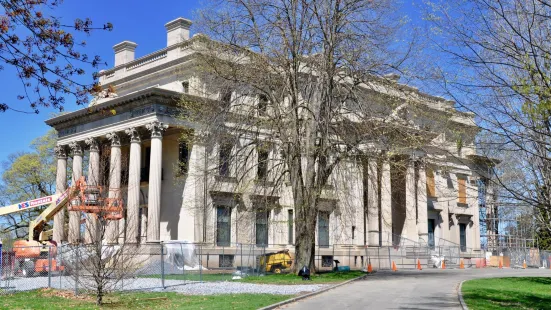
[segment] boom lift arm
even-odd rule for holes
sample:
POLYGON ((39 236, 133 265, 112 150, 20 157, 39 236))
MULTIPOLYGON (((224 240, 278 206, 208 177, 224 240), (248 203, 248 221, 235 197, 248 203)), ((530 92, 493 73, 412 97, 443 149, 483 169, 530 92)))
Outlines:
POLYGON ((48 196, 39 198, 10 205, 2 207, 0 207, 0 216, 7 215, 13 213, 21 212, 33 209, 37 207, 43 206, 51 203, 57 200, 60 195, 58 194, 48 196))

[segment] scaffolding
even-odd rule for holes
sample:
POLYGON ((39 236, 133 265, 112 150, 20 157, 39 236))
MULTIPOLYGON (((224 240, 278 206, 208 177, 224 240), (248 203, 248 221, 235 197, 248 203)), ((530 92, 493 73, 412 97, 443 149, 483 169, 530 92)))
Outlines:
POLYGON ((481 248, 493 256, 503 256, 510 257, 511 261, 511 266, 522 265, 524 261, 531 262, 535 265, 539 265, 539 253, 536 235, 536 226, 534 213, 534 209, 530 206, 506 201, 506 199, 499 199, 498 192, 488 179, 481 179, 479 182, 479 194, 478 196, 481 244, 481 248))

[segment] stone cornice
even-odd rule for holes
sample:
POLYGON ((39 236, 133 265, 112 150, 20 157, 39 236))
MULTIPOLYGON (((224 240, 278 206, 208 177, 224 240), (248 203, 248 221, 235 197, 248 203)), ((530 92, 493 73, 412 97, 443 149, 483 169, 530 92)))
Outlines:
POLYGON ((69 113, 61 115, 45 121, 46 124, 52 127, 57 127, 59 125, 75 120, 85 118, 105 118, 105 113, 109 113, 109 110, 118 107, 137 101, 148 99, 168 99, 168 104, 176 106, 178 99, 182 97, 181 93, 169 90, 158 88, 148 88, 127 95, 121 96, 94 106, 92 107, 82 109, 69 113))

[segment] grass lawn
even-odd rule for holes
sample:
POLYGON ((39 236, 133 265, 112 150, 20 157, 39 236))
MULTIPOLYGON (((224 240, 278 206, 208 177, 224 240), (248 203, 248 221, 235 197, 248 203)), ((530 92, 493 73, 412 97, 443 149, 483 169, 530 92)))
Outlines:
POLYGON ((541 277, 511 277, 509 278, 500 278, 469 280, 463 283, 462 290, 464 299, 470 309, 495 309, 499 308, 522 309, 551 309, 551 278, 541 277))
MULTIPOLYGON (((348 272, 330 272, 317 274, 312 276, 312 281, 302 281, 301 277, 299 277, 293 274, 270 274, 263 276, 249 276, 239 280, 232 280, 232 274, 202 274, 202 281, 235 281, 248 283, 269 284, 300 284, 323 283, 336 283, 346 281, 366 274, 360 271, 350 271, 348 272)), ((165 280, 177 280, 200 281, 200 275, 197 273, 188 273, 184 274, 175 274, 165 275, 165 280)), ((154 278, 160 278, 160 275, 149 275, 141 277, 154 278)))
MULTIPOLYGON (((139 292, 134 293, 114 294, 104 297, 105 304, 101 309, 257 309, 289 298, 292 296, 284 295, 256 294, 245 294, 201 296, 192 296, 179 294, 172 292, 157 293, 139 292)), ((33 291, 10 294, 0 296, 0 309, 100 309, 96 306, 94 297, 90 295, 73 296, 72 292, 49 289, 42 289, 33 291)))

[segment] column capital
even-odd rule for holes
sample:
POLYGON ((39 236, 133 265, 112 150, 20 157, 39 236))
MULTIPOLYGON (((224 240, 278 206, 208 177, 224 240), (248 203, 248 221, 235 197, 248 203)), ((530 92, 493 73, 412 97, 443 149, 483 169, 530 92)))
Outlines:
POLYGON ((83 151, 82 144, 79 142, 71 142, 69 145, 69 147, 73 156, 81 156, 83 155, 83 151))
POLYGON ((151 138, 162 138, 162 134, 168 127, 169 126, 161 122, 155 121, 148 124, 146 124, 146 129, 150 131, 151 133, 151 138))
POLYGON ((141 141, 141 137, 136 127, 132 127, 125 130, 125 133, 130 136, 130 142, 133 143, 140 143, 141 141))
POLYGON ((54 147, 54 151, 58 159, 66 159, 67 157, 67 147, 64 145, 59 145, 54 147))
POLYGON ((106 135, 107 139, 111 142, 111 146, 114 147, 119 147, 121 146, 120 137, 116 132, 111 132, 106 135))
POLYGON ((97 139, 95 138, 87 138, 85 141, 86 144, 88 145, 91 152, 99 152, 99 144, 97 139))

